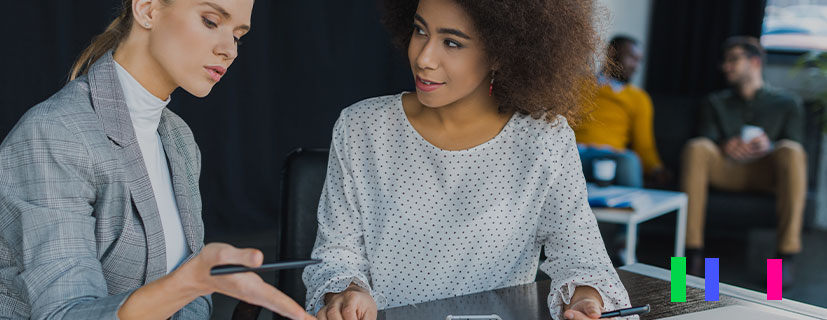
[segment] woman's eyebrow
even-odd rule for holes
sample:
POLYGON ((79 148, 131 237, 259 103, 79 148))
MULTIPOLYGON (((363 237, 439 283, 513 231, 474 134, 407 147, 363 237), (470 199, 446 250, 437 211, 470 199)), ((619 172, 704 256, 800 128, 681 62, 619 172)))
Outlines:
MULTIPOLYGON (((205 5, 210 7, 214 9, 215 10, 226 19, 229 20, 231 19, 231 14, 218 4, 208 1, 204 1, 198 4, 201 5, 205 5)), ((249 31, 250 30, 250 26, 245 24, 238 27, 237 28, 237 29, 241 29, 249 31)))
POLYGON ((464 33, 456 29, 444 28, 439 28, 437 33, 450 34, 469 40, 471 40, 471 37, 464 33))
POLYGON ((416 20, 423 24, 423 25, 426 29, 428 26, 428 25, 424 18, 419 15, 420 14, 415 14, 415 20, 416 20))
MULTIPOLYGON (((465 39, 469 40, 473 39, 470 36, 463 32, 459 30, 450 28, 439 28, 437 31, 438 33, 454 35, 465 39)), ((415 14, 414 18, 421 23, 422 23, 425 28, 428 28, 428 25, 424 18, 418 14, 415 14)))

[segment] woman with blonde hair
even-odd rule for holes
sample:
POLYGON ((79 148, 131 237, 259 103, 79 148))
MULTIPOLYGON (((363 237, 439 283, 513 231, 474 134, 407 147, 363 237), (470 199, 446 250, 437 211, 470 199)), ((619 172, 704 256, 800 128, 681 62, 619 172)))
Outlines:
POLYGON ((209 270, 218 265, 235 264, 253 267, 262 264, 262 252, 252 249, 237 249, 221 242, 204 245, 199 185, 200 153, 187 123, 166 108, 172 92, 179 87, 196 96, 205 97, 236 58, 238 40, 249 31, 253 0, 123 0, 121 14, 81 55, 71 72, 70 82, 52 97, 28 110, 0 146, 0 318, 71 319, 208 319, 212 310, 211 293, 218 292, 265 307, 293 319, 312 319, 301 307, 252 272, 212 277, 209 270))

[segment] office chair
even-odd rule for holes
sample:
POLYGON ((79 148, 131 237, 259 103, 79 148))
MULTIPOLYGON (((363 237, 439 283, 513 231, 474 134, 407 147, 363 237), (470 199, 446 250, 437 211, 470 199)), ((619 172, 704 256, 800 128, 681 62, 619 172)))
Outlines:
MULTIPOLYGON (((326 174, 328 155, 328 149, 310 149, 298 148, 288 154, 282 170, 281 201, 281 208, 279 218, 278 254, 281 261, 308 259, 315 243, 317 227, 317 210, 326 174)), ((305 302, 306 289, 301 278, 303 269, 279 270, 276 279, 276 287, 301 305, 305 302)), ((241 301, 236 307, 232 316, 232 320, 250 320, 258 318, 261 308, 241 301)), ((276 314, 273 319, 284 319, 276 314)))

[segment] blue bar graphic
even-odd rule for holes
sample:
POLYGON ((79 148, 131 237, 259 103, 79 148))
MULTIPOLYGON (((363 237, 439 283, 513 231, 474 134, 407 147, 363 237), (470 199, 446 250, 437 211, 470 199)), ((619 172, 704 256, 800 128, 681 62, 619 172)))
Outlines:
POLYGON ((719 301, 719 258, 705 258, 705 301, 719 301))

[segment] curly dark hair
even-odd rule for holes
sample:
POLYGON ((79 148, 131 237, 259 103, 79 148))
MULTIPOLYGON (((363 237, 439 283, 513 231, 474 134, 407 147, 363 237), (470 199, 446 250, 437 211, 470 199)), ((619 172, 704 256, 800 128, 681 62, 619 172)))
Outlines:
MULTIPOLYGON (((502 113, 514 111, 529 114, 535 118, 545 117, 546 121, 552 122, 559 115, 565 116, 572 125, 583 115, 594 92, 593 87, 598 56, 603 56, 595 24, 596 6, 592 0, 453 0, 467 12, 482 38, 484 50, 490 60, 499 64, 495 80, 494 96, 502 113)), ((419 0, 384 0, 383 7, 384 15, 382 21, 397 46, 406 51, 413 31, 412 25, 419 0)))

